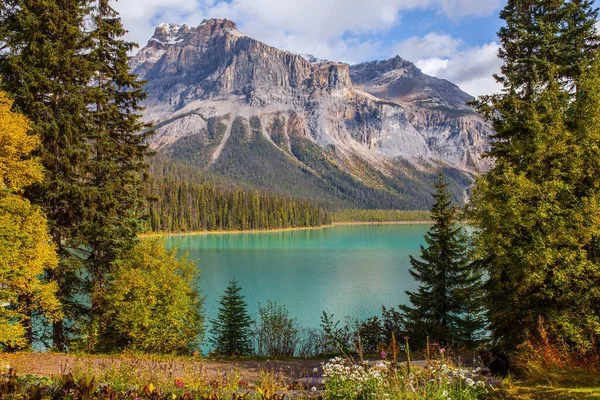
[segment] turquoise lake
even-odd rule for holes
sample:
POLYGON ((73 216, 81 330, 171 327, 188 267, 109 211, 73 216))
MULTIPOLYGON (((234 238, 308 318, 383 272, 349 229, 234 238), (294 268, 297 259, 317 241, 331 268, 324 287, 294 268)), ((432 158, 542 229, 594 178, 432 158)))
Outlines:
POLYGON ((238 280, 252 316, 257 316, 259 303, 273 300, 284 305, 302 327, 318 328, 323 310, 341 320, 347 317, 361 319, 381 315, 381 306, 391 307, 407 302, 406 290, 414 291, 418 286, 409 273, 409 255, 419 256, 420 248, 429 225, 353 225, 318 229, 277 232, 185 235, 168 236, 167 243, 168 247, 176 246, 181 254, 188 252, 191 259, 195 260, 201 272, 200 288, 205 298, 205 307, 207 318, 216 318, 219 299, 231 279, 238 280))

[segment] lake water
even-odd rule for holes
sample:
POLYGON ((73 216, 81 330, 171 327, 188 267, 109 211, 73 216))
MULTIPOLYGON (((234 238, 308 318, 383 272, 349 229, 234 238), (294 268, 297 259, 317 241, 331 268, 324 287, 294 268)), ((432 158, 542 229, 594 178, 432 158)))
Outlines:
POLYGON ((347 317, 362 319, 381 314, 381 306, 391 307, 407 302, 406 290, 414 291, 418 286, 409 273, 409 255, 418 256, 428 225, 355 225, 318 229, 277 232, 194 235, 177 235, 166 238, 168 247, 177 246, 181 254, 188 252, 191 259, 196 260, 201 273, 200 287, 205 299, 205 307, 207 318, 216 318, 219 299, 231 279, 238 280, 252 316, 257 316, 259 303, 264 303, 270 299, 286 306, 292 316, 304 327, 318 328, 323 310, 341 320, 347 317))

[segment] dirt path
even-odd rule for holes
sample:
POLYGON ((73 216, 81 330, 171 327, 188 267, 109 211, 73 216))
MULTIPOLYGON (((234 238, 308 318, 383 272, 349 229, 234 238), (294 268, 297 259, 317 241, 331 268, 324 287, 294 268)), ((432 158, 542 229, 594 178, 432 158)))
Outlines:
POLYGON ((76 373, 85 371, 102 374, 112 370, 131 371, 139 375, 150 375, 161 374, 184 378, 192 374, 201 374, 209 378, 233 371, 239 371, 244 377, 253 379, 258 378, 261 370, 278 372, 282 370, 295 375, 309 372, 320 367, 325 360, 311 360, 260 361, 254 360, 228 361, 176 358, 172 359, 128 356, 81 356, 58 354, 36 353, 0 353, 0 367, 4 367, 6 363, 20 374, 30 374, 50 376, 54 376, 69 372, 76 373))
MULTIPOLYGON (((0 369, 8 365, 16 370, 18 374, 28 374, 46 376, 55 376, 67 373, 93 375, 100 378, 107 375, 122 374, 131 374, 142 380, 153 381, 170 380, 176 377, 184 378, 201 377, 208 380, 221 377, 225 374, 239 373, 241 378, 250 381, 256 381, 260 376, 260 371, 267 371, 288 379, 295 380, 308 377, 319 377, 322 373, 321 364, 329 360, 323 359, 266 360, 212 360, 189 358, 176 358, 172 359, 129 356, 125 355, 117 356, 82 356, 46 353, 0 353, 0 369)), ((414 365, 425 366, 425 361, 415 361, 414 365)))

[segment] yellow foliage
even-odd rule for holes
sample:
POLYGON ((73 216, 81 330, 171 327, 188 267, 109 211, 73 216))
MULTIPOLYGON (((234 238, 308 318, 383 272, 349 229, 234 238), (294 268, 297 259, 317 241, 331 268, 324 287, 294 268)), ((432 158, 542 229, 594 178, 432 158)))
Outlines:
POLYGON ((33 312, 37 312, 53 321, 61 316, 60 305, 55 295, 57 289, 55 283, 44 282, 41 277, 45 271, 54 268, 58 262, 57 255, 47 230, 47 222, 40 209, 21 196, 23 189, 30 184, 40 181, 42 177, 42 165, 29 155, 39 144, 38 137, 26 135, 30 124, 25 117, 10 110, 12 103, 4 93, 0 91, 0 349, 7 347, 21 347, 26 345, 27 326, 33 312))
POLYGON ((31 125, 25 116, 11 111, 12 102, 4 92, 0 91, 0 189, 7 189, 14 192, 21 192, 26 187, 34 183, 42 180, 42 166, 37 159, 30 157, 30 153, 39 146, 40 141, 37 136, 32 136, 27 134, 31 125))

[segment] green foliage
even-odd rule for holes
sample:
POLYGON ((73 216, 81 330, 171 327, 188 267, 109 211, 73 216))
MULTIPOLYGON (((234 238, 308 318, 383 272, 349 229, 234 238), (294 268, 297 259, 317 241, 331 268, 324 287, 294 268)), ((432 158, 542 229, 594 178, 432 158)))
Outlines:
POLYGON ((115 260, 134 246, 137 234, 142 231, 142 179, 147 167, 144 159, 149 153, 148 140, 153 134, 148 125, 141 122, 141 101, 147 96, 143 91, 144 82, 139 81, 136 76, 129 72, 127 53, 137 45, 120 39, 126 32, 117 13, 109 4, 108 0, 87 0, 91 6, 89 14, 93 22, 88 37, 90 48, 89 58, 94 72, 94 85, 90 86, 92 128, 87 140, 93 152, 87 162, 87 174, 93 186, 86 198, 87 217, 80 234, 84 247, 78 248, 88 250, 85 259, 85 271, 91 281, 85 295, 90 297, 89 324, 94 325, 103 312, 99 298, 104 290, 115 260))
POLYGON ((295 354, 300 341, 300 329, 294 319, 290 317, 288 311, 284 306, 269 300, 266 305, 260 305, 259 310, 259 319, 254 328, 253 335, 256 343, 255 350, 256 354, 271 357, 293 357, 295 354))
POLYGON ((50 278, 58 284, 57 294, 63 305, 66 321, 55 321, 53 342, 56 348, 65 350, 70 328, 85 325, 97 314, 96 292, 101 291, 112 262, 124 251, 130 248, 141 228, 141 179, 146 168, 144 158, 148 153, 147 139, 152 134, 140 120, 140 102, 144 99, 143 86, 129 71, 127 54, 135 45, 120 39, 125 33, 118 15, 105 0, 83 0, 66 3, 58 1, 29 1, 9 0, 0 5, 0 42, 4 43, 0 58, 0 73, 4 77, 2 85, 15 99, 14 107, 31 119, 32 131, 42 139, 39 151, 40 160, 48 172, 45 180, 27 191, 27 198, 42 207, 49 221, 50 234, 61 258, 58 268, 53 269, 50 278))
POLYGON ((356 333, 359 338, 360 336, 361 350, 366 354, 375 354, 382 343, 389 342, 386 337, 384 328, 381 320, 376 316, 374 316, 356 324, 356 333))
POLYGON ((174 169, 165 172, 165 177, 160 179, 161 173, 156 171, 147 183, 147 192, 151 195, 146 207, 149 218, 149 230, 156 232, 180 232, 226 230, 244 230, 275 229, 320 226, 331 224, 331 218, 329 212, 304 200, 297 200, 287 197, 273 195, 261 194, 255 191, 223 189, 216 187, 214 181, 209 178, 205 179, 193 173, 174 169))
POLYGON ((335 320, 333 314, 329 315, 323 310, 320 326, 321 330, 326 343, 324 347, 326 353, 334 354, 343 353, 354 351, 354 336, 350 326, 347 323, 342 325, 339 320, 335 320))
MULTIPOLYGON (((98 326, 102 340, 97 343, 89 342, 90 349, 110 352, 126 349, 148 353, 177 354, 190 354, 202 340, 204 332, 203 298, 198 291, 198 272, 194 262, 176 256, 176 249, 167 251, 162 240, 150 239, 139 241, 133 249, 123 255, 122 259, 117 260, 110 275, 109 286, 100 300, 102 313, 98 326)), ((96 338, 91 335, 90 340, 96 338)))
MULTIPOLYGON (((29 189, 26 194, 31 201, 41 206, 48 219, 52 239, 58 251, 60 259, 59 266, 52 271, 51 279, 57 282, 59 287, 58 294, 67 318, 77 318, 74 309, 65 305, 79 293, 74 282, 78 280, 75 249, 86 242, 81 235, 90 221, 88 199, 96 189, 89 178, 88 162, 92 155, 90 106, 92 102, 90 84, 94 75, 93 63, 88 57, 89 49, 85 34, 81 28, 90 10, 86 2, 30 1, 7 0, 2 2, 0 14, 0 39, 4 49, 0 55, 0 74, 3 78, 2 87, 15 99, 14 107, 30 119, 33 134, 38 135, 41 141, 39 152, 40 161, 48 172, 45 180, 29 189)), ((55 344, 62 349, 65 344, 63 339, 57 336, 55 344)), ((56 330, 62 337, 61 322, 55 324, 56 330)))
POLYGON ((247 306, 237 281, 232 280, 219 301, 220 306, 217 319, 212 321, 211 336, 210 342, 214 347, 214 351, 218 354, 228 356, 245 356, 250 354, 252 350, 251 337, 251 326, 253 322, 247 312, 247 306))
POLYGON ((333 221, 336 222, 415 222, 430 221, 431 217, 429 211, 413 211, 391 210, 364 210, 350 209, 338 211, 333 214, 333 221))
POLYGON ((430 213, 435 224, 425 236, 427 247, 421 246, 421 255, 420 260, 411 256, 410 260, 412 267, 409 272, 420 285, 417 292, 407 292, 412 306, 399 306, 405 315, 405 329, 413 341, 422 345, 428 335, 433 340, 443 343, 454 342, 458 344, 472 345, 482 338, 482 332, 485 326, 485 322, 480 314, 483 302, 481 273, 475 264, 469 262, 468 253, 468 239, 462 229, 455 225, 456 211, 446 190, 447 184, 441 173, 436 184, 435 203, 430 213))
MULTIPOLYGON (((591 50, 598 46, 598 36, 594 27, 597 12, 589 1, 571 1, 537 2, 526 8, 511 0, 502 15, 507 24, 500 32, 504 50, 500 53, 504 59, 503 76, 498 78, 505 88, 502 94, 483 99, 494 111, 494 125, 498 134, 490 152, 496 159, 495 167, 478 181, 472 195, 471 218, 478 227, 477 244, 478 256, 488 272, 487 303, 494 337, 508 347, 513 348, 539 335, 539 320, 544 320, 551 337, 580 356, 599 352, 595 338, 600 332, 600 261, 598 257, 600 186, 600 131, 597 117, 600 106, 600 83, 598 53, 591 50)), ((480 103, 482 111, 490 110, 480 103)))
POLYGON ((272 123, 267 127, 267 131, 268 131, 271 138, 276 145, 282 149, 286 149, 287 145, 286 141, 285 128, 285 117, 279 116, 274 119, 272 123))

